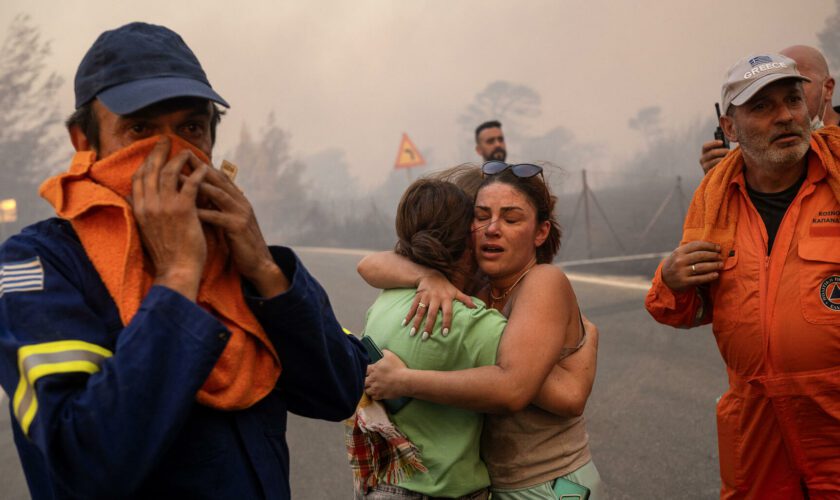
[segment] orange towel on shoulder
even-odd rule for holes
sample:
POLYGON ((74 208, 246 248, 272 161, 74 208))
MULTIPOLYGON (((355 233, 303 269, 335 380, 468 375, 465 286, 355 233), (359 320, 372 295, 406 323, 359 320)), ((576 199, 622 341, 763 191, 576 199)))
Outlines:
MULTIPOLYGON (((58 216, 70 221, 93 264, 118 308, 123 325, 130 322, 153 283, 154 270, 144 251, 132 210, 125 198, 131 194, 131 179, 161 136, 157 136, 136 142, 100 161, 92 151, 77 152, 68 171, 48 179, 41 186, 40 193, 54 208, 58 216)), ((273 389, 281 371, 280 361, 270 341, 245 302, 241 289, 240 275, 230 261, 227 245, 221 230, 205 229, 208 254, 196 302, 224 324, 231 333, 230 339, 214 368, 197 395, 197 401, 207 406, 228 410, 247 408, 259 401, 273 389)), ((175 136, 170 136, 172 141, 170 157, 185 149, 191 149, 203 162, 208 162, 207 156, 187 142, 175 136)))
MULTIPOLYGON (((736 225, 738 218, 738 203, 730 186, 731 181, 743 170, 744 162, 741 149, 737 148, 732 151, 706 175, 694 195, 686 216, 681 244, 698 240, 714 242, 721 245, 721 255, 728 256, 734 244, 736 225)), ((811 150, 817 154, 827 172, 827 181, 838 200, 840 200, 840 127, 830 126, 813 132, 811 136, 811 150)))

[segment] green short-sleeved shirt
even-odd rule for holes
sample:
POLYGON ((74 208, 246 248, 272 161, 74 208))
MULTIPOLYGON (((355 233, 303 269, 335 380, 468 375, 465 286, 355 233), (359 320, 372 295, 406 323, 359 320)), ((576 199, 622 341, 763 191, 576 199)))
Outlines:
MULTIPOLYGON (((411 325, 400 327, 401 322, 409 309, 416 291, 412 289, 394 289, 384 291, 368 311, 365 332, 383 349, 388 349, 400 357, 410 368, 430 370, 458 370, 494 364, 501 335, 506 324, 506 318, 496 310, 486 308, 478 299, 474 299, 478 307, 472 310, 458 302, 454 302, 452 325, 448 336, 442 336, 439 317, 432 336, 423 343, 419 334, 413 337, 408 336, 411 325)), ((420 400, 413 400, 399 412, 390 418, 419 448, 423 464, 429 469, 428 473, 416 473, 399 483, 400 487, 431 496, 457 497, 488 486, 490 482, 487 470, 479 455, 479 445, 483 422, 483 414, 420 400)))

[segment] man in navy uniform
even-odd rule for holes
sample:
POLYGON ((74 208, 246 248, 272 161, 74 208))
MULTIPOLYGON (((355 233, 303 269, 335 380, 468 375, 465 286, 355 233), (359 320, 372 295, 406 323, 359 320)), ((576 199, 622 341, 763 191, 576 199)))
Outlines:
POLYGON ((289 457, 285 440, 286 410, 308 417, 338 421, 351 415, 362 393, 367 358, 359 341, 342 332, 323 289, 289 248, 266 246, 249 201, 226 175, 209 165, 223 99, 211 87, 199 62, 178 34, 162 26, 134 23, 101 34, 82 60, 75 79, 76 111, 66 122, 76 154, 69 171, 47 181, 40 190, 60 216, 30 226, 0 246, 0 384, 11 397, 14 436, 32 498, 289 498, 289 457))

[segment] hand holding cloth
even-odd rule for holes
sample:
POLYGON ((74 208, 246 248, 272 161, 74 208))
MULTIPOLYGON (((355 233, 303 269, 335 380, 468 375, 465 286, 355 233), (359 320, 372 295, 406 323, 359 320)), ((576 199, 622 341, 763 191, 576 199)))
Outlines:
MULTIPOLYGON (((57 215, 71 223, 89 257, 118 308, 123 325, 129 324, 154 282, 154 270, 142 247, 140 234, 130 204, 125 200, 131 193, 131 177, 144 161, 160 138, 156 136, 133 143, 102 160, 97 160, 95 151, 76 152, 68 171, 48 179, 41 186, 40 193, 54 208, 57 215)), ((222 230, 205 227, 207 255, 196 302, 226 326, 232 335, 225 349, 197 395, 198 403, 228 411, 250 407, 268 394, 274 387, 281 372, 280 362, 272 344, 244 300, 239 273, 230 261, 230 254, 222 230)), ((185 149, 189 149, 203 162, 210 163, 205 154, 177 136, 169 136, 171 140, 170 158, 185 149)))

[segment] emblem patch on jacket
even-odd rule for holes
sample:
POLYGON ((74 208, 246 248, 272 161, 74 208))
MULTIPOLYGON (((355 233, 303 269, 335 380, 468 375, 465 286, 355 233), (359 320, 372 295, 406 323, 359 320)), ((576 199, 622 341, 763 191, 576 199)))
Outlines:
POLYGON ((840 311, 840 276, 835 275, 827 278, 823 281, 820 287, 820 297, 825 306, 835 311, 840 311))
POLYGON ((36 257, 25 261, 11 262, 3 263, 0 267, 0 297, 7 293, 34 291, 39 291, 44 289, 44 276, 43 267, 39 257, 36 257))

